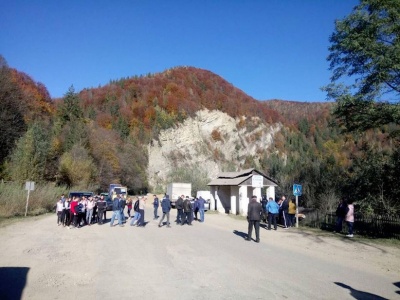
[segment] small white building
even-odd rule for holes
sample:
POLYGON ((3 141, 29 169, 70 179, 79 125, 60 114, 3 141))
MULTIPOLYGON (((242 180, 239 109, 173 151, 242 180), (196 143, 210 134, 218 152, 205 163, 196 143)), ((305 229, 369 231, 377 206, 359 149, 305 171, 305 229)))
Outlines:
POLYGON ((264 186, 266 189, 266 194, 267 198, 271 197, 275 200, 275 187, 278 186, 277 182, 253 168, 237 172, 223 172, 219 174, 217 178, 208 183, 211 193, 211 210, 217 210, 222 213, 230 213, 232 214, 246 216, 247 214, 248 205, 249 201, 253 195, 257 196, 259 202, 262 197, 261 190, 264 186))

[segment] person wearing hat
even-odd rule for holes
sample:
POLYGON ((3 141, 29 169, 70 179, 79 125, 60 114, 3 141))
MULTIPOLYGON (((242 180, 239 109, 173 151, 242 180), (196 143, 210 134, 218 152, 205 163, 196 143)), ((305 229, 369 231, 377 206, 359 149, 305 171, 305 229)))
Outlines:
POLYGON ((248 234, 247 238, 244 239, 251 242, 252 230, 254 226, 256 237, 256 242, 259 243, 260 241, 259 230, 262 211, 262 207, 261 203, 257 202, 257 196, 253 195, 251 200, 248 205, 248 212, 247 216, 248 224, 248 234))

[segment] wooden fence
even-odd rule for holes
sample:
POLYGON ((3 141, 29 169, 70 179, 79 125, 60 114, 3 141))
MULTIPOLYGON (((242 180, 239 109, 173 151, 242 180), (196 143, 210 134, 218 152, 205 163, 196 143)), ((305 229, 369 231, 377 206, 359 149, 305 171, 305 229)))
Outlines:
MULTIPOLYGON (((359 214, 355 214, 354 230, 354 234, 377 238, 387 238, 400 240, 400 216, 378 215, 364 215, 357 213, 359 214)), ((323 214, 317 211, 307 214, 307 220, 304 225, 330 231, 334 230, 336 221, 336 217, 335 213, 329 213, 323 214)), ((344 232, 347 232, 346 222, 343 222, 343 228, 344 232)))

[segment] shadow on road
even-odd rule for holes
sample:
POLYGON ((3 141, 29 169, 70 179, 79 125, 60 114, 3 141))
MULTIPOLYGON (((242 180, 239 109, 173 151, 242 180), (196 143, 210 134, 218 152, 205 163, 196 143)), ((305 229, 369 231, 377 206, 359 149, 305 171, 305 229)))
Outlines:
POLYGON ((247 237, 247 233, 235 230, 234 229, 233 233, 238 236, 242 238, 246 238, 247 237))
POLYGON ((304 231, 300 230, 289 230, 288 232, 295 234, 301 235, 303 237, 308 238, 313 241, 319 243, 324 243, 325 241, 322 237, 327 237, 336 238, 341 240, 345 243, 349 244, 351 243, 355 243, 363 245, 374 248, 384 254, 387 253, 387 250, 375 245, 356 238, 349 238, 342 234, 335 234, 328 232, 322 231, 319 233, 315 231, 311 232, 304 231))
MULTIPOLYGON (((400 282, 396 282, 394 283, 393 284, 398 288, 400 288, 400 282)), ((400 294, 400 290, 395 292, 398 294, 400 294)))
POLYGON ((26 284, 27 280, 27 275, 30 268, 26 267, 0 267, 0 299, 22 299, 22 293, 26 284))
POLYGON ((337 285, 341 287, 349 290, 351 296, 355 298, 355 299, 364 300, 370 300, 368 299, 375 300, 388 300, 387 298, 381 297, 375 294, 370 293, 357 290, 352 288, 352 287, 342 283, 338 282, 333 282, 337 285))

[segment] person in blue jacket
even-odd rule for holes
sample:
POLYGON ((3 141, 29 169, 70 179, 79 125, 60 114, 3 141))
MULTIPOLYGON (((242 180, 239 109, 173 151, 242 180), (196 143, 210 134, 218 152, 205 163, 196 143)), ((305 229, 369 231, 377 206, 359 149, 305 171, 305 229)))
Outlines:
POLYGON ((154 198, 152 205, 153 203, 154 213, 154 218, 153 218, 154 220, 158 218, 158 212, 159 204, 159 200, 157 196, 157 195, 154 194, 153 196, 154 198))
POLYGON ((200 222, 204 222, 205 205, 205 200, 200 196, 197 202, 198 209, 200 214, 200 222))
POLYGON ((169 195, 165 194, 165 195, 161 202, 161 206, 163 214, 163 215, 159 223, 158 227, 162 227, 164 218, 167 217, 167 228, 171 228, 169 218, 170 218, 171 202, 170 203, 169 195))
POLYGON ((277 202, 272 199, 274 198, 270 197, 268 202, 266 205, 266 210, 268 213, 268 230, 271 230, 271 226, 272 220, 274 223, 274 230, 277 230, 277 219, 279 215, 279 206, 277 202))

